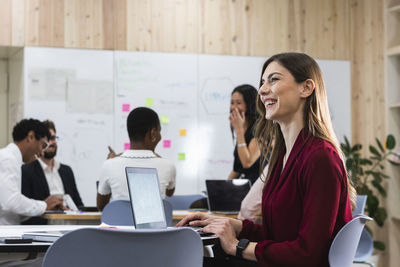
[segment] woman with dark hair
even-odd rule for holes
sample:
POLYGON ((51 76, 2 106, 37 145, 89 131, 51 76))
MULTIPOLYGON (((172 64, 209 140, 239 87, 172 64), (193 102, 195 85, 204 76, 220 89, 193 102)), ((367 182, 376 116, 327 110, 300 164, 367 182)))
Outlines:
POLYGON ((254 137, 254 125, 257 118, 256 101, 257 91, 253 86, 246 84, 236 87, 232 92, 230 108, 230 114, 229 118, 231 126, 232 135, 235 140, 236 138, 236 144, 234 152, 234 164, 233 169, 227 178, 229 179, 239 178, 241 176, 250 180, 253 184, 259 176, 260 160, 259 162, 260 152, 256 139, 254 137))
POLYGON ((270 267, 281 266, 329 266, 328 259, 329 248, 334 237, 343 226, 352 219, 351 205, 354 206, 355 190, 349 183, 340 148, 331 123, 326 93, 320 68, 313 58, 301 53, 285 53, 272 56, 264 63, 257 100, 257 108, 262 117, 257 121, 255 135, 264 159, 271 152, 267 170, 261 175, 265 184, 262 197, 262 224, 256 224, 251 221, 222 218, 201 213, 192 214, 183 219, 178 225, 203 226, 203 232, 212 232, 219 236, 220 244, 227 256, 220 259, 205 259, 205 266, 266 266, 270 267), (274 139, 273 148, 268 140, 274 139))

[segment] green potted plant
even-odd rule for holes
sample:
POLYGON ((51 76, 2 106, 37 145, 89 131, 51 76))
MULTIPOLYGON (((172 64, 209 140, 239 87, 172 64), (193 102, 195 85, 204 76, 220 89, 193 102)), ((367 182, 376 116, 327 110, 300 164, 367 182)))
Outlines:
MULTIPOLYGON (((398 154, 392 151, 395 146, 395 139, 393 135, 388 135, 384 144, 384 146, 376 137, 376 145, 369 145, 369 155, 364 157, 361 153, 362 145, 360 144, 351 145, 347 138, 345 137, 345 142, 341 144, 341 148, 345 156, 346 160, 345 164, 347 169, 348 174, 356 190, 358 195, 367 195, 367 200, 365 212, 369 216, 374 219, 374 221, 379 227, 383 227, 385 221, 387 217, 386 209, 381 205, 380 200, 382 198, 386 198, 387 193, 383 185, 384 180, 390 178, 385 172, 385 162, 400 166, 398 154)), ((380 241, 374 240, 374 247, 379 250, 385 250, 385 244, 380 241)), ((368 229, 371 234, 373 233, 368 229)))

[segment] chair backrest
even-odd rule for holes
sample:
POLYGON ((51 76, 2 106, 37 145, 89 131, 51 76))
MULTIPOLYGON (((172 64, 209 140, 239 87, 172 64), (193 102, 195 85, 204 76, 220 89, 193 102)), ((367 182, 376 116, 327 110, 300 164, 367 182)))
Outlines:
POLYGON ((170 202, 174 210, 185 210, 189 209, 192 203, 198 200, 205 198, 205 196, 200 194, 195 194, 191 195, 174 195, 170 197, 166 197, 165 199, 170 202))
POLYGON ((364 262, 368 260, 371 256, 373 251, 373 240, 371 234, 366 230, 368 229, 364 228, 361 234, 360 240, 357 249, 354 259, 354 262, 364 262))
POLYGON ((352 213, 353 217, 364 214, 364 211, 367 199, 367 195, 357 195, 356 202, 356 206, 352 213))
MULTIPOLYGON (((126 200, 116 200, 112 201, 106 205, 102 213, 101 221, 109 225, 118 225, 122 226, 131 225, 135 225, 132 212, 130 201, 126 200)), ((173 218, 172 213, 172 208, 171 204, 167 201, 163 200, 165 216, 167 222, 167 226, 172 226, 172 222, 173 218)))
POLYGON ((190 229, 184 228, 180 228, 153 230, 127 230, 105 229, 87 228, 70 232, 59 238, 48 250, 45 255, 43 262, 43 267, 68 267, 72 266, 77 267, 83 266, 88 267, 94 266, 99 267, 105 267, 114 266, 123 267, 127 266, 150 267, 158 266, 169 267, 184 267, 188 266, 201 267, 203 258, 203 245, 200 237, 197 233, 190 229))
MULTIPOLYGON (((373 241, 372 237, 365 227, 362 231, 359 243, 356 252, 354 259, 354 262, 364 262, 368 260, 372 254, 373 250, 373 241)), ((355 217, 364 214, 364 211, 367 199, 367 195, 357 195, 356 203, 356 207, 353 211, 353 217, 355 217)))
POLYGON ((349 222, 338 232, 331 245, 329 253, 329 263, 331 267, 351 267, 356 253, 357 247, 359 243, 360 237, 366 221, 373 219, 365 215, 361 215, 354 218, 349 222))
POLYGON ((104 207, 104 208, 102 212, 101 221, 109 225, 134 225, 134 223, 132 211, 130 203, 128 200, 115 200, 110 202, 104 207))

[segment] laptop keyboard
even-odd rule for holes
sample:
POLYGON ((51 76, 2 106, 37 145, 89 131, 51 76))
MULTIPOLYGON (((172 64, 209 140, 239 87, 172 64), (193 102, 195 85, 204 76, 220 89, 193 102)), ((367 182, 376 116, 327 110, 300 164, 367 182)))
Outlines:
POLYGON ((208 232, 203 232, 201 231, 202 227, 201 227, 185 226, 184 227, 194 230, 196 232, 202 237, 212 236, 216 234, 208 232))

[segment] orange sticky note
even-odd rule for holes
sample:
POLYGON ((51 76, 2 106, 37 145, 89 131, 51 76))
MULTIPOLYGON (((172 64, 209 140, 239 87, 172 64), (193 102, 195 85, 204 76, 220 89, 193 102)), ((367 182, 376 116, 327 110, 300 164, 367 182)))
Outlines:
POLYGON ((185 130, 187 129, 179 129, 179 135, 182 136, 186 136, 187 131, 185 130))

